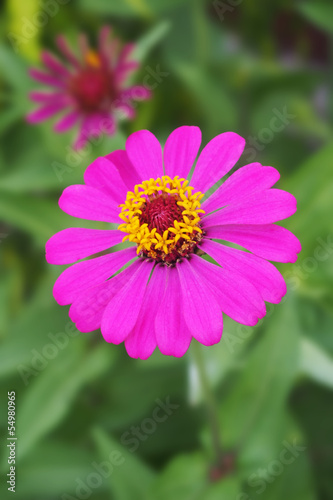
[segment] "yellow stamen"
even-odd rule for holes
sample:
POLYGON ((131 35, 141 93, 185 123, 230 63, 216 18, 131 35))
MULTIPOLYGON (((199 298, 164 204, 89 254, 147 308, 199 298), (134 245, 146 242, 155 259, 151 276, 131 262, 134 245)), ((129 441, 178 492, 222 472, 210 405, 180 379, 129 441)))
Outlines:
POLYGON ((128 192, 124 203, 120 205, 121 211, 119 215, 122 221, 118 229, 128 234, 124 237, 123 241, 128 240, 137 243, 137 253, 143 252, 146 255, 155 259, 157 255, 163 260, 163 255, 167 256, 173 251, 180 240, 185 242, 180 244, 182 248, 185 244, 194 248, 198 240, 200 240, 202 231, 199 225, 200 219, 200 214, 206 213, 201 208, 200 201, 204 195, 199 192, 193 193, 193 187, 188 186, 188 181, 177 176, 172 179, 168 176, 163 176, 160 178, 147 180, 135 186, 133 191, 128 192), (140 217, 145 209, 144 205, 160 197, 170 197, 178 205, 181 212, 182 220, 174 220, 173 226, 171 226, 160 235, 155 226, 150 230, 147 223, 140 223, 140 217))
POLYGON ((95 51, 90 49, 87 53, 86 53, 84 58, 86 63, 90 66, 95 68, 99 68, 101 66, 101 62, 99 54, 95 51))

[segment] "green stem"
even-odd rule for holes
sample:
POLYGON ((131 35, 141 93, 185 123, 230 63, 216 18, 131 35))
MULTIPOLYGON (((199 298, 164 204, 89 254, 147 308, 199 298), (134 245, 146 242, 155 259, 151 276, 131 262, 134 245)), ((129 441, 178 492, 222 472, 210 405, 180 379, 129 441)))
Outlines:
POLYGON ((208 415, 211 433, 212 446, 218 463, 223 455, 223 450, 221 442, 220 429, 219 423, 217 403, 213 392, 210 383, 207 373, 201 345, 197 342, 192 342, 192 350, 195 363, 197 367, 208 415))

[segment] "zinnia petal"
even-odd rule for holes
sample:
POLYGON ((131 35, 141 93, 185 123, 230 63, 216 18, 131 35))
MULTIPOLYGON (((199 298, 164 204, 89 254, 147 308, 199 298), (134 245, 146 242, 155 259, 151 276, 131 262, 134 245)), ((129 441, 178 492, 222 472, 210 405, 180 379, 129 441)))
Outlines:
POLYGON ((154 135, 147 130, 141 130, 130 135, 126 142, 126 151, 129 159, 138 173, 141 181, 159 177, 163 175, 162 151, 160 143, 154 135))
POLYGON ((117 244, 121 243, 124 234, 117 230, 105 230, 73 228, 68 228, 53 235, 46 244, 46 259, 48 263, 60 265, 73 263, 79 260, 105 250, 117 244))
POLYGON ((166 283, 165 274, 161 268, 158 265, 154 270, 146 289, 138 319, 132 331, 125 340, 125 346, 129 355, 134 358, 147 359, 152 353, 156 347, 157 343, 156 339, 154 322, 158 310, 162 302, 164 295, 166 283))
POLYGON ((60 275, 56 281, 53 289, 53 293, 56 300, 60 305, 67 305, 74 301, 79 293, 91 287, 95 286, 109 278, 131 260, 136 257, 136 253, 135 248, 127 248, 127 249, 116 252, 75 264, 67 269, 60 275))
POLYGON ((167 139, 164 149, 164 165, 166 174, 173 178, 177 175, 186 179, 188 176, 199 150, 201 142, 201 132, 199 128, 195 126, 183 126, 174 130, 167 139))
POLYGON ((218 243, 206 239, 201 246, 202 250, 212 257, 214 260, 224 268, 237 273, 245 278, 256 287, 264 300, 273 303, 279 303, 287 291, 286 285, 282 275, 272 264, 267 261, 256 256, 237 249, 227 247, 218 243))
POLYGON ((149 276, 153 267, 153 263, 148 261, 140 261, 133 273, 131 277, 123 288, 112 298, 103 315, 101 329, 103 336, 106 341, 116 344, 123 342, 135 326, 142 304, 149 276))
POLYGON ((98 285, 89 288, 80 293, 76 294, 75 299, 70 308, 69 313, 70 318, 76 325, 79 331, 84 332, 90 332, 100 328, 103 315, 108 304, 120 289, 125 286, 140 262, 136 260, 125 269, 110 279, 98 285))
POLYGON ((200 279, 200 274, 195 272, 189 261, 185 259, 183 262, 177 264, 177 268, 181 287, 183 312, 186 324, 195 339, 205 345, 212 345, 220 341, 222 334, 223 327, 221 310, 212 291, 206 283, 200 279))
POLYGON ((296 212, 297 204, 295 197, 288 192, 276 189, 270 189, 259 192, 242 200, 239 203, 230 205, 220 210, 209 215, 203 219, 203 223, 204 227, 208 227, 216 225, 233 224, 266 224, 275 222, 291 216, 296 212))
POLYGON ((230 204, 237 204, 241 200, 258 192, 270 188, 279 180, 280 176, 279 172, 274 167, 265 167, 258 163, 254 163, 245 166, 236 171, 201 205, 207 214, 220 208, 230 204))
POLYGON ((161 283, 164 282, 164 293, 157 312, 155 322, 155 328, 157 344, 162 354, 178 357, 183 356, 189 347, 192 336, 184 320, 182 304, 182 300, 179 276, 176 271, 177 270, 163 266, 154 271, 159 274, 161 283))
POLYGON ((294 263, 297 259, 297 255, 301 250, 301 245, 297 237, 286 228, 276 225, 271 224, 261 225, 240 225, 224 225, 208 227, 206 230, 206 237, 216 239, 227 241, 240 245, 258 256, 268 260, 279 262, 289 262, 294 263))
POLYGON ((214 185, 219 180, 232 169, 239 159, 245 146, 245 140, 240 136, 232 132, 227 132, 217 136, 207 144, 201 153, 197 162, 191 181, 191 185, 197 190, 204 192, 214 185))
POLYGON ((103 157, 99 157, 86 169, 84 176, 84 182, 88 185, 99 189, 112 198, 113 202, 118 205, 124 201, 127 191, 128 191, 121 177, 119 172, 112 162, 103 157))
POLYGON ((135 185, 141 183, 141 178, 130 161, 127 154, 125 150, 116 150, 105 157, 115 165, 118 170, 121 177, 128 190, 129 191, 133 191, 135 185))
POLYGON ((239 274, 222 268, 194 255, 191 260, 192 267, 198 274, 200 273, 201 279, 206 280, 215 296, 222 311, 235 321, 246 325, 253 326, 257 324, 258 320, 264 316, 266 312, 265 303, 256 288, 246 279, 239 274))
POLYGON ((100 190, 91 186, 81 185, 73 185, 66 188, 63 192, 59 200, 59 207, 65 212, 74 217, 90 220, 103 221, 113 223, 119 223, 119 210, 115 201, 111 197, 100 190))

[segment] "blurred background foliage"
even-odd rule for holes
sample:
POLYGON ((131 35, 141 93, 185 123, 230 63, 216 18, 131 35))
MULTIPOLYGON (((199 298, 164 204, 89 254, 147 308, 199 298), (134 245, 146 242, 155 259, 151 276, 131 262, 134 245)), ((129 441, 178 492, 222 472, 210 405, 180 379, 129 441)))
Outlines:
POLYGON ((17 390, 17 498, 25 500, 83 498, 126 500, 213 500, 217 499, 238 500, 329 500, 333 498, 333 342, 332 331, 333 303, 333 159, 332 122, 333 5, 330 0, 271 1, 135 0, 73 0, 67 1, 9 0, 1 5, 0 86, 0 250, 2 266, 0 290, 1 482, 1 498, 6 498, 7 391, 17 390), (83 222, 73 220, 58 209, 57 200, 64 186, 82 182, 84 169, 95 157, 123 147, 128 133, 147 127, 163 141, 175 127, 185 124, 199 124, 205 142, 225 130, 233 130, 247 138, 248 146, 239 164, 256 160, 280 169, 279 187, 291 191, 298 199, 298 213, 283 224, 300 238, 303 248, 297 263, 279 266, 288 281, 288 296, 281 305, 268 307, 268 316, 255 328, 244 328, 225 317, 224 337, 219 345, 201 350, 201 362, 216 398, 216 408, 225 452, 232 450, 236 457, 227 475, 214 460, 206 409, 207 389, 202 383, 191 351, 181 359, 163 357, 157 352, 146 362, 129 359, 122 346, 106 345, 98 332, 71 336, 67 308, 56 305, 51 288, 61 269, 45 264, 44 243, 54 232, 83 222), (26 95, 36 85, 27 77, 27 67, 38 62, 42 47, 54 49, 54 37, 61 31, 74 43, 79 31, 87 31, 93 41, 100 27, 109 23, 120 38, 137 42, 136 57, 143 63, 135 81, 140 82, 152 71, 163 71, 163 77, 157 79, 152 100, 139 105, 136 121, 123 123, 114 138, 106 138, 75 156, 70 148, 72 134, 54 135, 50 121, 33 127, 26 124, 24 115, 33 108, 26 95), (153 432, 143 432, 136 450, 123 438, 132 434, 133 426, 145 426, 158 403, 167 399, 177 407, 165 422, 156 423, 153 432), (78 492, 80 481, 87 485, 93 462, 102 463, 113 450, 119 450, 126 461, 109 476, 78 492), (281 452, 295 444, 302 447, 291 464, 281 464, 281 452), (41 27, 36 25, 36 12, 50 12, 50 3, 56 6, 41 27), (66 347, 56 347, 50 333, 67 339, 66 347), (68 168, 62 176, 57 175, 57 163, 68 168), (15 36, 24 37, 19 46, 15 42, 15 36))

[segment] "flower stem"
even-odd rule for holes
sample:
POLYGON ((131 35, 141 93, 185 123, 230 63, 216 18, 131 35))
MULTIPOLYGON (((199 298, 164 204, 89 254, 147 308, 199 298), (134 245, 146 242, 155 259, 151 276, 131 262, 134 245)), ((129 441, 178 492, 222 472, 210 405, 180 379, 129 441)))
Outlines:
POLYGON ((193 350, 194 360, 198 370, 199 377, 206 406, 209 420, 212 442, 212 446, 215 455, 218 464, 223 456, 223 450, 221 441, 219 420, 218 415, 218 411, 216 399, 211 387, 206 368, 201 345, 197 342, 192 342, 193 350))

